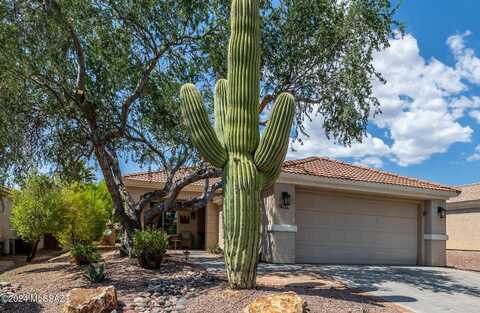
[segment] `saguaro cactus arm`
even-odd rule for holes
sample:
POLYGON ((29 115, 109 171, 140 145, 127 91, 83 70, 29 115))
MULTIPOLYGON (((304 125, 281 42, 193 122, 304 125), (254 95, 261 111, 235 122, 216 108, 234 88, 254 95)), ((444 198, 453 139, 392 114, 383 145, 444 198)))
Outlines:
POLYGON ((203 104, 203 100, 201 94, 193 84, 187 84, 182 87, 180 94, 182 103, 181 108, 182 114, 186 126, 191 136, 194 145, 200 152, 203 157, 209 162, 216 167, 223 168, 227 160, 227 153, 218 139, 212 126, 209 121, 207 113, 203 104))
POLYGON ((228 58, 228 108, 227 121, 228 125, 226 135, 226 147, 229 152, 244 153, 254 153, 257 147, 259 140, 259 117, 257 111, 260 88, 260 25, 259 0, 236 0, 232 2, 231 13, 231 35, 229 43, 228 58))
POLYGON ((290 126, 293 120, 295 110, 294 105, 294 97, 288 93, 282 93, 277 99, 263 136, 257 149, 254 156, 254 161, 257 167, 261 172, 268 173, 280 168, 286 154, 290 135, 290 126))
POLYGON ((227 90, 228 86, 227 81, 228 80, 222 79, 217 82, 215 89, 214 107, 215 117, 215 129, 218 139, 223 147, 225 144, 226 117, 227 115, 227 90))

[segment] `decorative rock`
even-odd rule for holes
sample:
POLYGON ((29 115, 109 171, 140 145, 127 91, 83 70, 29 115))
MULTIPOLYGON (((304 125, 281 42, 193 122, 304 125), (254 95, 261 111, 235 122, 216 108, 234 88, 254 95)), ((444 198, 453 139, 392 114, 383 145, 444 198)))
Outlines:
POLYGON ((280 294, 260 297, 250 304, 244 309, 243 313, 307 313, 307 303, 300 297, 296 293, 292 292, 288 292, 280 294))
POLYGON ((141 297, 137 297, 133 300, 136 305, 145 305, 148 301, 148 299, 141 297))
POLYGON ((80 288, 74 288, 69 292, 63 311, 65 313, 106 313, 111 312, 117 308, 117 296, 115 288, 112 286, 107 287, 99 287, 94 289, 80 288))

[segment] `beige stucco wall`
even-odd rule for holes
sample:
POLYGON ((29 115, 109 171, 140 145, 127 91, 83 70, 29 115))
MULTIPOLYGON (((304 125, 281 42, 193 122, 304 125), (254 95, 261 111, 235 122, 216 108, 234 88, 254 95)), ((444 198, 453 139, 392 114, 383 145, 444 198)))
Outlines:
POLYGON ((447 233, 449 237, 446 246, 447 249, 465 250, 471 250, 480 251, 480 209, 462 209, 460 210, 449 210, 447 216, 447 233))
POLYGON ((438 207, 446 208, 446 200, 430 200, 424 202, 423 226, 424 230, 424 234, 423 257, 422 264, 429 266, 446 266, 446 251, 447 233, 446 218, 440 218, 438 211, 438 207))
MULTIPOLYGON (((205 210, 205 248, 214 248, 219 242, 219 205, 215 204, 213 199, 208 204, 205 210)), ((199 229, 198 220, 200 217, 201 211, 196 212, 196 219, 192 219, 191 216, 190 211, 186 210, 178 210, 177 227, 177 234, 181 234, 182 231, 190 231, 193 236, 194 245, 200 239, 197 238, 199 229), (190 220, 188 224, 180 224, 180 215, 186 215, 190 216, 190 220)), ((135 201, 139 201, 143 194, 153 191, 156 187, 127 186, 127 190, 131 195, 135 201)), ((185 190, 179 194, 178 199, 183 200, 188 200, 200 195, 201 195, 201 192, 185 190)), ((148 210, 149 206, 145 208, 148 210)))
POLYGON ((216 247, 219 242, 219 210, 218 206, 211 202, 209 202, 206 208, 206 229, 205 227, 206 236, 205 245, 206 249, 210 249, 216 247))
POLYGON ((295 190, 295 186, 291 184, 275 184, 272 188, 264 193, 264 200, 263 204, 264 214, 262 229, 262 257, 266 262, 287 264, 291 263, 295 263, 295 240, 296 232, 295 211, 296 205, 295 190), (283 206, 282 196, 283 191, 290 195, 290 206, 283 206))
POLYGON ((15 239, 15 233, 11 230, 11 226, 9 222, 10 214, 12 203, 11 199, 5 194, 0 194, 0 241, 3 242, 3 253, 8 254, 10 251, 10 239, 15 239))

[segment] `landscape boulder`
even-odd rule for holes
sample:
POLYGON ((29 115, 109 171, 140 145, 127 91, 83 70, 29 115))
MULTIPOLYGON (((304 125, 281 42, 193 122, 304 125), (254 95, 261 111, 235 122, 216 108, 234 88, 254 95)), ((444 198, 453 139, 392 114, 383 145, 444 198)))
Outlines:
POLYGON ((243 313, 307 313, 307 303, 299 296, 294 292, 289 292, 267 296, 263 296, 258 298, 244 309, 243 313))
POLYGON ((109 313, 116 309, 117 305, 117 296, 115 288, 112 285, 107 287, 89 288, 75 288, 70 291, 67 297, 64 307, 64 313, 109 313))

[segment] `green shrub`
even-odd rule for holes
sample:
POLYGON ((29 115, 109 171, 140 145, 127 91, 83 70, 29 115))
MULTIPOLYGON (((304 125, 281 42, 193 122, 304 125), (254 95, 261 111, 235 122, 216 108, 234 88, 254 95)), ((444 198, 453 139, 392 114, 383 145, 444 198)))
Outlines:
POLYGON ((66 215, 67 220, 64 230, 58 235, 61 246, 67 249, 73 245, 80 243, 90 243, 101 238, 106 228, 106 224, 111 217, 112 208, 113 206, 110 195, 104 182, 97 184, 89 184, 73 183, 63 188, 62 195, 68 211, 66 215))
POLYGON ((211 248, 210 248, 206 251, 212 254, 221 255, 223 255, 223 250, 220 246, 216 245, 215 247, 211 248))
POLYGON ((168 235, 160 230, 146 230, 137 232, 134 236, 133 243, 134 252, 137 256, 138 261, 141 267, 151 269, 155 269, 159 268, 163 260, 163 256, 167 248, 168 244, 168 235))
POLYGON ((85 274, 84 275, 87 279, 93 283, 99 283, 103 281, 104 281, 107 276, 107 274, 105 268, 105 264, 100 264, 102 265, 97 266, 90 264, 87 269, 85 274))
POLYGON ((96 247, 92 245, 78 244, 71 246, 70 253, 71 255, 75 261, 78 265, 84 265, 98 262, 101 260, 101 256, 96 247))
POLYGON ((50 234, 56 236, 65 229, 67 210, 58 182, 47 176, 33 174, 27 178, 20 191, 13 191, 13 205, 10 216, 10 222, 19 237, 30 244, 32 248, 27 257, 27 262, 30 262, 35 256, 37 247, 43 235, 50 234))
POLYGON ((159 253, 165 253, 168 245, 168 237, 166 233, 159 230, 145 230, 143 231, 139 231, 135 233, 133 243, 134 248, 135 252, 149 251, 159 253))

